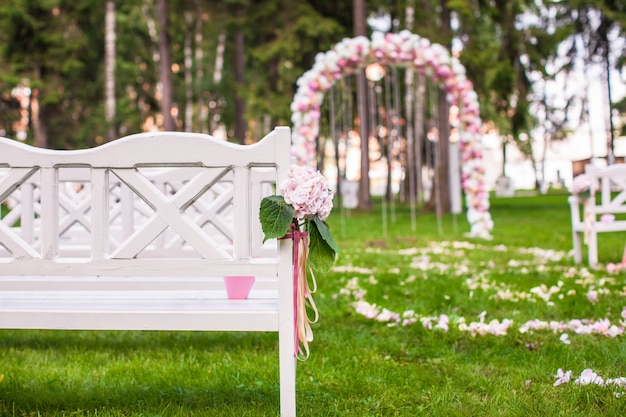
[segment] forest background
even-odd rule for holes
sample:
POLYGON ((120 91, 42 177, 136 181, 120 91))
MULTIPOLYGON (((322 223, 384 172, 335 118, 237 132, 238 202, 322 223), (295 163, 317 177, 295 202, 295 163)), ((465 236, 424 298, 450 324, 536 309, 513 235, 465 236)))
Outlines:
MULTIPOLYGON (((550 141, 564 138, 575 122, 584 123, 588 110, 585 89, 567 92, 558 99, 551 98, 546 87, 548 83, 591 65, 605 65, 606 73, 624 77, 625 55, 626 4, 621 0, 358 0, 349 1, 305 0, 192 0, 4 0, 0 5, 0 119, 0 135, 18 138, 45 148, 71 149, 93 146, 123 135, 154 129, 179 130, 214 133, 222 128, 226 137, 242 142, 255 140, 276 125, 290 125, 290 106, 298 78, 312 66, 317 53, 327 51, 337 42, 358 32, 371 32, 362 21, 377 14, 391 16, 391 32, 406 29, 455 50, 479 96, 482 117, 487 128, 496 130, 503 144, 516 144, 525 154, 532 155, 531 131, 540 124, 550 141), (20 101, 20 94, 29 94, 27 109, 20 101)), ((615 116, 626 113, 625 100, 611 103, 615 116)), ((621 134, 622 125, 607 126, 608 137, 621 134)))

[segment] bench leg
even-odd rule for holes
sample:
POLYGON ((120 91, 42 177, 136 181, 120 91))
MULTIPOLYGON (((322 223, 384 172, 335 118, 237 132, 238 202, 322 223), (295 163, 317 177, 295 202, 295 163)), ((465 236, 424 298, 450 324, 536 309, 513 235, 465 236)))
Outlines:
POLYGON ((573 240, 574 260, 575 264, 580 264, 582 261, 582 248, 581 233, 574 230, 572 233, 573 240))
POLYGON ((294 356, 294 331, 279 332, 279 353, 280 357, 279 361, 280 373, 280 417, 296 417, 296 359, 294 356))
POLYGON ((598 256, 597 237, 597 233, 593 232, 589 232, 587 247, 588 249, 588 258, 590 267, 596 268, 598 263, 598 256))

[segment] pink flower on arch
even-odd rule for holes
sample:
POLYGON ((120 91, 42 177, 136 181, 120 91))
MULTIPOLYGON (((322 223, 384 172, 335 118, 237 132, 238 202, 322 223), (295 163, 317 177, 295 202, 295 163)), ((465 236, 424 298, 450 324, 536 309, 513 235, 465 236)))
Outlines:
POLYGON ((476 147, 480 144, 481 124, 478 96, 473 89, 473 84, 466 76, 466 70, 457 58, 453 57, 445 47, 406 31, 398 33, 373 32, 371 40, 363 36, 343 40, 328 52, 317 54, 313 68, 297 80, 298 89, 292 104, 293 137, 294 153, 299 163, 304 165, 314 163, 315 140, 319 132, 320 107, 324 99, 324 93, 331 88, 335 81, 373 62, 411 67, 420 74, 425 74, 447 90, 447 99, 461 108, 459 119, 460 129, 460 146, 463 151, 463 170, 470 169, 474 173, 464 172, 462 185, 468 197, 468 212, 475 211, 481 212, 480 216, 467 216, 471 224, 471 230, 468 236, 491 238, 490 231, 493 226, 489 212, 488 197, 483 191, 478 195, 471 195, 480 191, 469 186, 466 182, 470 175, 474 182, 484 183, 484 170, 482 166, 482 151, 476 147), (475 151, 470 155, 466 155, 466 150, 475 151), (308 129, 301 129, 304 124, 308 129), (475 218, 473 223, 469 217, 475 218))

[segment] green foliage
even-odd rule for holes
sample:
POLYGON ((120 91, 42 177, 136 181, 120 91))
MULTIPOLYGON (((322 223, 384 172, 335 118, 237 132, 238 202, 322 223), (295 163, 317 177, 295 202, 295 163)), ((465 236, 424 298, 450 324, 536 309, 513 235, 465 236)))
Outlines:
POLYGON ((309 250, 308 265, 314 272, 318 276, 324 276, 334 264, 339 250, 326 224, 316 215, 312 220, 307 223, 307 229, 309 237, 309 250))
POLYGON ((246 98, 249 105, 248 112, 251 118, 264 114, 270 115, 272 119, 285 124, 290 124, 291 113, 289 106, 295 92, 294 88, 297 78, 310 68, 317 53, 326 51, 343 38, 350 35, 350 31, 340 25, 337 20, 339 16, 324 16, 309 2, 292 2, 284 1, 263 2, 263 7, 251 8, 248 15, 247 35, 246 39, 249 40, 249 68, 266 68, 266 71, 249 71, 249 84, 251 88, 246 91, 246 98))
POLYGON ((260 208, 259 218, 264 236, 264 241, 274 238, 283 238, 288 232, 292 223, 294 215, 294 208, 285 202, 283 196, 274 195, 272 196, 266 197, 261 201, 260 208))
MULTIPOLYGON (((0 75, 0 81, 6 81, 8 86, 16 79, 27 80, 30 86, 38 95, 42 128, 46 130, 51 140, 49 146, 59 148, 85 146, 84 138, 72 137, 73 133, 92 123, 90 99, 98 106, 98 97, 101 87, 97 76, 101 53, 98 42, 102 37, 101 26, 93 25, 91 18, 101 21, 103 14, 96 8, 92 10, 93 0, 84 0, 80 5, 75 2, 49 1, 13 1, 0 7, 0 22, 6 31, 5 40, 8 44, 2 51, 5 64, 9 70, 0 75)), ((0 121, 5 126, 10 123, 0 121)))
POLYGON ((336 253, 339 253, 339 249, 330 232, 330 230, 325 222, 323 221, 316 215, 312 220, 312 222, 321 237, 329 247, 331 249, 336 253))
MULTIPOLYGON (((312 67, 316 53, 327 51, 343 38, 353 36, 352 2, 316 0, 299 1, 281 0, 231 0, 222 2, 170 0, 170 27, 173 61, 178 71, 174 74, 174 100, 180 112, 178 119, 181 124, 187 91, 184 78, 184 44, 186 36, 195 36, 196 25, 201 22, 202 40, 197 46, 194 37, 191 47, 203 51, 202 62, 193 62, 193 72, 200 67, 204 70, 203 80, 194 80, 191 92, 195 115, 199 113, 200 105, 209 106, 211 121, 202 126, 195 122, 192 130, 201 131, 223 122, 229 129, 234 119, 236 93, 244 99, 252 139, 262 135, 266 118, 274 125, 290 123, 290 105, 298 77, 312 67), (234 82, 234 34, 239 30, 245 35, 245 83, 238 87, 234 82), (221 82, 213 82, 218 35, 227 34, 221 82), (184 14, 191 11, 194 18, 190 28, 184 23, 184 14)), ((11 89, 24 79, 39 93, 42 114, 51 147, 65 148, 90 146, 99 141, 106 131, 103 106, 103 70, 104 0, 7 0, 0 3, 0 94, 3 103, 8 103, 11 89)), ((588 2, 577 0, 540 2, 554 11, 553 17, 541 16, 539 3, 530 0, 498 1, 448 0, 447 7, 456 13, 459 24, 452 33, 463 45, 460 58, 480 98, 482 119, 500 130, 501 137, 514 137, 533 128, 537 121, 529 113, 528 98, 531 88, 526 72, 530 70, 546 73, 546 65, 561 41, 574 34, 585 35, 584 52, 600 62, 606 34, 612 31, 622 38, 626 19, 623 2, 603 0, 588 2), (519 23, 528 15, 540 15, 539 24, 525 27, 519 23), (601 24, 595 32, 590 31, 590 16, 598 14, 601 24)), ((117 45, 116 90, 116 124, 121 134, 139 133, 145 120, 159 112, 157 45, 149 32, 149 17, 155 18, 155 1, 130 0, 116 3, 117 45)), ((449 34, 440 25, 441 2, 437 0, 412 1, 415 8, 413 31, 434 42, 449 44, 449 34)), ((404 28, 408 1, 394 1, 367 1, 367 14, 376 11, 390 12, 397 22, 396 31, 404 28)), ((17 113, 6 104, 0 112, 0 126, 10 136, 17 113)), ((618 69, 623 66, 625 53, 618 57, 618 69)))

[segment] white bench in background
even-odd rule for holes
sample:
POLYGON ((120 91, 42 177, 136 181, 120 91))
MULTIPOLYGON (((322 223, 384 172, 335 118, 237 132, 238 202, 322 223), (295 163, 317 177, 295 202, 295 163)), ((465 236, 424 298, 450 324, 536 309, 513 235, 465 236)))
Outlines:
POLYGON ((582 198, 575 195, 569 197, 571 216, 574 254, 574 261, 578 263, 582 262, 582 255, 583 243, 587 245, 588 255, 588 262, 591 267, 596 267, 598 263, 598 233, 617 232, 626 232, 626 164, 615 164, 605 167, 595 167, 591 165, 586 165, 585 172, 590 182, 590 194, 588 198, 582 198), (606 214, 606 220, 601 218, 606 214))
POLYGON ((0 137, 0 202, 11 202, 12 209, 0 220, 0 328, 23 329, 209 331, 271 331, 279 334, 280 416, 296 416, 292 241, 286 240, 260 247, 263 238, 258 219, 259 202, 269 186, 285 179, 290 166, 290 128, 278 127, 256 145, 240 146, 198 134, 167 132, 133 135, 92 149, 69 151, 58 151, 38 149, 0 137), (222 276, 257 276, 248 300, 229 300, 226 295, 222 276), (73 182, 75 194, 65 192, 65 180, 73 182), (70 232, 72 227, 80 229, 80 233, 70 232))

